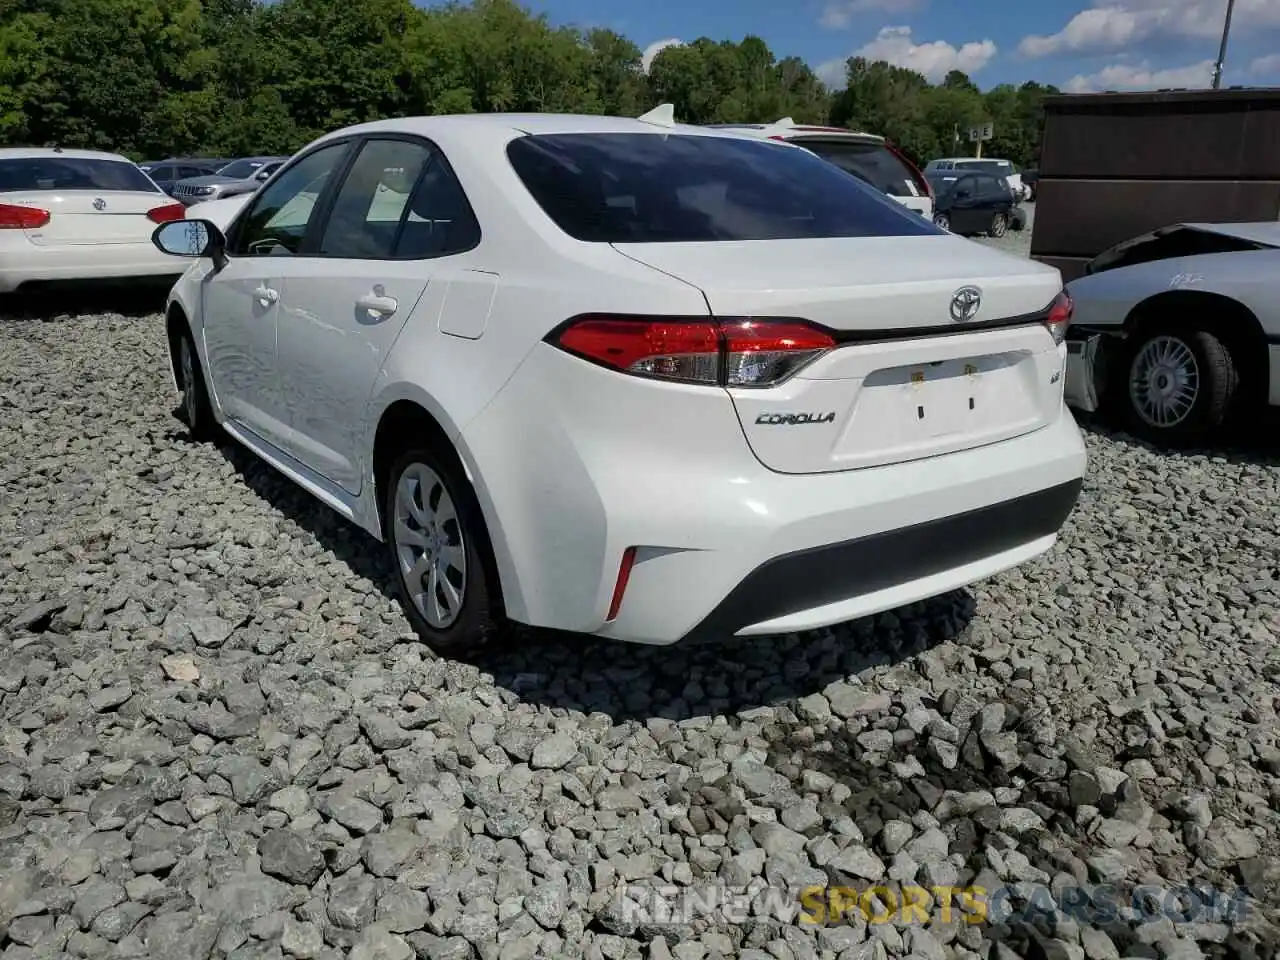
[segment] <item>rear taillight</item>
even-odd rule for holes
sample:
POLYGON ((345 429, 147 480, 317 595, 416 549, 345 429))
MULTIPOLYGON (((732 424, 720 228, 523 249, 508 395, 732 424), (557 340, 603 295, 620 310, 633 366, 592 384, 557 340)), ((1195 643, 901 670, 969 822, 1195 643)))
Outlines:
POLYGON ((1045 324, 1053 336, 1055 344, 1061 344, 1065 338, 1066 333, 1071 321, 1073 312, 1073 303, 1067 292, 1061 291, 1051 305, 1046 319, 1045 324))
POLYGON ((779 384, 818 356, 837 345, 833 337, 821 330, 800 321, 644 319, 603 317, 582 317, 562 329, 552 340, 559 347, 584 358, 630 374, 671 381, 733 387, 761 387, 779 384))
POLYGON ((50 221, 50 212, 40 208, 7 204, 0 204, 0 229, 34 229, 47 225, 50 221))
POLYGON ((183 204, 177 202, 154 207, 147 212, 147 218, 158 224, 184 219, 186 209, 183 204))

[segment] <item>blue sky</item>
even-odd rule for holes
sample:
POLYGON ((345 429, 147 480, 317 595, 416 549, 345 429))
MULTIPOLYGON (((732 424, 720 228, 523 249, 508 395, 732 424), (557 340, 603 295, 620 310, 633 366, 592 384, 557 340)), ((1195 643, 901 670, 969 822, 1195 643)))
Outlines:
MULTIPOLYGON (((1076 91, 1209 86, 1227 0, 790 0, 525 0, 534 10, 547 13, 553 22, 606 26, 621 32, 643 48, 704 36, 736 40, 751 32, 764 38, 777 55, 802 56, 828 80, 839 76, 844 59, 856 53, 912 67, 937 80, 954 66, 966 71, 984 88, 1003 82, 1042 81, 1076 91)), ((1280 0, 1237 0, 1223 85, 1280 85, 1280 0)))

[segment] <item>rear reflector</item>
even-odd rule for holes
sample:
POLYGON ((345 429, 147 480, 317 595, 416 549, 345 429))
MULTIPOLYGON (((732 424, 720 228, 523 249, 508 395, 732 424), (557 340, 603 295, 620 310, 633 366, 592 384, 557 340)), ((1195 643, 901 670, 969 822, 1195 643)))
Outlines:
POLYGON ((50 221, 50 212, 44 209, 19 205, 0 204, 0 229, 34 229, 47 225, 50 221))
POLYGON ((836 344, 834 337, 805 322, 789 320, 703 320, 656 318, 583 317, 572 322, 553 339, 557 346, 580 357, 634 375, 677 382, 735 387, 766 387, 778 384, 836 344))
POLYGON ((1073 302, 1066 292, 1062 291, 1057 296, 1050 307, 1045 323, 1052 335, 1056 344, 1062 344, 1073 315, 1073 302))
POLYGON ((183 204, 176 202, 155 207, 147 212, 147 218, 158 224, 184 219, 186 209, 183 204))
POLYGON ((628 582, 635 558, 636 550, 635 546, 626 548, 622 558, 607 618, 607 623, 615 620, 618 614, 628 582))

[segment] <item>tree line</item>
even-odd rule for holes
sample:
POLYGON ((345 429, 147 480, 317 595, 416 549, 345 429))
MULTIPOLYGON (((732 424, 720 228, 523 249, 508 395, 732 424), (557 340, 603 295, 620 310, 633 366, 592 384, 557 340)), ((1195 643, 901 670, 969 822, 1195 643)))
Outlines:
POLYGON ((612 30, 555 26, 511 0, 479 0, 423 8, 404 0, 0 0, 0 144, 105 149, 140 159, 182 155, 231 156, 290 153, 324 132, 353 123, 393 116, 468 112, 543 111, 637 115, 660 102, 671 102, 683 123, 768 122, 788 115, 803 123, 831 124, 887 135, 918 163, 939 155, 970 154, 972 145, 956 136, 978 122, 993 121, 996 137, 984 150, 1027 166, 1035 164, 1042 123, 1041 98, 1056 89, 1034 83, 981 90, 964 74, 955 70, 937 85, 912 70, 854 57, 847 62, 845 87, 829 89, 802 59, 776 56, 758 36, 736 42, 705 39, 661 50, 645 73, 637 44, 612 30))

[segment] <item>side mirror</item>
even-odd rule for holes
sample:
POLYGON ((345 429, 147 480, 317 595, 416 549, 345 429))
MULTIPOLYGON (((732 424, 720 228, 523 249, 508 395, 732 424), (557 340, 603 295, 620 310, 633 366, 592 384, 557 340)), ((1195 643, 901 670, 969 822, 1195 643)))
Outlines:
POLYGON ((206 219, 172 221, 161 225, 152 232, 152 243, 165 254, 187 258, 211 257, 219 270, 225 265, 225 238, 217 226, 206 219))
POLYGON ((264 169, 255 174, 254 179, 260 182, 266 181, 271 176, 271 171, 264 169))
POLYGON ((955 192, 956 199, 967 199, 972 196, 972 192, 970 188, 966 187, 959 187, 955 192))

